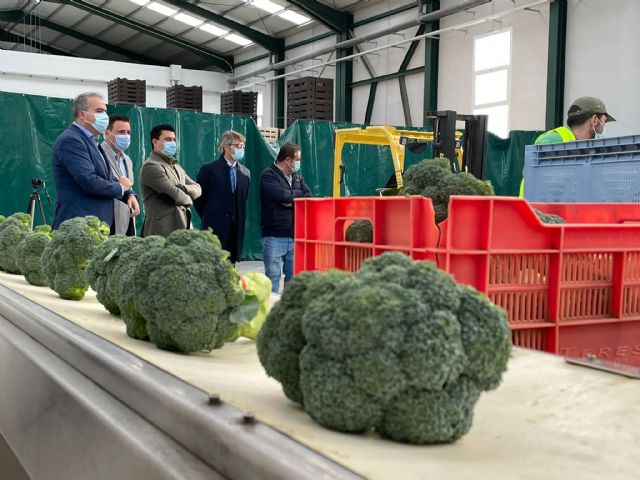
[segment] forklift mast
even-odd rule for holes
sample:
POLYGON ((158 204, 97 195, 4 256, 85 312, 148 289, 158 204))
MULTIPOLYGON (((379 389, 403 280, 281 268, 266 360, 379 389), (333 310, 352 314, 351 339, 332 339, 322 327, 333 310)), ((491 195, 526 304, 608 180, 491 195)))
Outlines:
POLYGON ((433 149, 434 157, 443 156, 451 160, 452 171, 456 171, 455 154, 456 147, 460 148, 459 141, 455 135, 457 121, 463 121, 465 125, 462 140, 463 159, 462 164, 462 171, 467 171, 479 179, 484 179, 484 166, 486 157, 488 138, 487 130, 488 120, 488 115, 468 115, 458 114, 454 111, 447 110, 443 111, 427 112, 426 117, 433 119, 433 149))

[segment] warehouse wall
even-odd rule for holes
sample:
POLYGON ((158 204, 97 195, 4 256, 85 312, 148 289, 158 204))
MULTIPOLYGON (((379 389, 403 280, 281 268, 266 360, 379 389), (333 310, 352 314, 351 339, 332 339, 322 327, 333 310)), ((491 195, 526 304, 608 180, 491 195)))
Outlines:
MULTIPOLYGON (((2 51, 0 58, 0 91, 49 96, 63 98, 72 98, 80 93, 88 91, 97 91, 107 97, 107 81, 117 77, 143 80, 147 82, 147 106, 165 108, 166 104, 166 90, 170 85, 169 67, 152 66, 128 63, 9 51, 2 51)), ((203 87, 203 110, 207 112, 220 113, 220 92, 227 90, 226 74, 182 69, 180 83, 187 86, 196 85, 203 87)))
MULTIPOLYGON (((473 108, 473 66, 474 38, 479 35, 510 29, 512 33, 512 43, 509 110, 509 130, 536 130, 543 129, 545 125, 545 107, 547 76, 547 60, 549 8, 547 4, 537 8, 539 13, 527 11, 516 13, 497 22, 491 22, 468 28, 464 31, 457 31, 441 34, 440 51, 438 108, 442 110, 453 110, 463 113, 471 113, 473 108)), ((440 24, 441 29, 512 8, 514 4, 509 0, 494 0, 492 3, 475 8, 475 15, 464 12, 445 18, 440 24)), ((528 0, 515 2, 519 6, 532 2, 528 0)))
POLYGON ((614 136, 640 133, 640 96, 637 89, 640 84, 640 35, 638 31, 637 23, 640 18, 640 3, 636 0, 619 0, 615 2, 605 2, 598 0, 569 0, 568 13, 565 112, 574 99, 583 95, 591 95, 601 97, 610 112, 618 121, 607 126, 607 136, 614 136))

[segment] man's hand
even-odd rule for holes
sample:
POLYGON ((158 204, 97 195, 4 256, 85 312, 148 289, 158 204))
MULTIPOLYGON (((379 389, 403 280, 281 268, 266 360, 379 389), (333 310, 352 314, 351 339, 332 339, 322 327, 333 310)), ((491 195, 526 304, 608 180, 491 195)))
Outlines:
POLYGON ((118 181, 118 182, 125 190, 125 191, 130 189, 133 184, 132 183, 127 177, 121 176, 118 181))
POLYGON ((131 212, 130 216, 135 217, 139 215, 140 213, 140 209, 139 204, 135 195, 130 195, 127 201, 127 205, 129 206, 131 212))

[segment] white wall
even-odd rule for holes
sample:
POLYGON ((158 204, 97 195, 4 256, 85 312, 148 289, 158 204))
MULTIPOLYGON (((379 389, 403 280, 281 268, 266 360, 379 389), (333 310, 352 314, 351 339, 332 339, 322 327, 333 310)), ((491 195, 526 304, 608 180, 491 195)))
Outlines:
MULTIPOLYGON (((146 80, 147 84, 146 106, 166 108, 166 89, 171 85, 169 67, 151 66, 119 62, 87 59, 22 52, 0 51, 0 91, 68 98, 73 98, 80 93, 91 91, 101 93, 107 98, 108 90, 107 85, 108 81, 118 77, 134 80, 146 80)), ((227 75, 221 73, 182 69, 179 83, 188 86, 195 85, 203 87, 203 112, 220 113, 220 93, 227 90, 227 75)))
POLYGON ((607 125, 607 136, 615 136, 640 133, 640 95, 638 91, 640 84, 640 31, 637 24, 640 17, 640 2, 633 0, 602 1, 598 0, 569 0, 568 8, 565 113, 574 99, 584 95, 600 97, 617 121, 607 125))
MULTIPOLYGON (((463 31, 448 32, 441 35, 439 57, 438 110, 454 110, 460 113, 472 113, 473 107, 472 89, 473 73, 473 45, 474 37, 491 32, 511 28, 512 34, 512 49, 510 87, 510 107, 509 130, 527 130, 544 129, 545 123, 549 6, 536 7, 540 13, 526 11, 503 17, 499 22, 490 22, 467 28, 463 31)), ((510 0, 495 0, 489 4, 483 5, 474 9, 475 15, 464 12, 447 17, 440 22, 440 27, 444 28, 466 22, 495 13, 508 10, 514 6, 510 0)), ((523 1, 518 0, 516 6, 527 5, 531 0, 523 1)))

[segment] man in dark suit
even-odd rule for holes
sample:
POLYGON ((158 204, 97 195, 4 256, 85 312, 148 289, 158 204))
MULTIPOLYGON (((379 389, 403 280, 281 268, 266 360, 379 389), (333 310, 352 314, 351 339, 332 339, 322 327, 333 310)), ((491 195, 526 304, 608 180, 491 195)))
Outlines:
POLYGON ((221 154, 218 159, 202 166, 197 177, 197 182, 202 188, 202 195, 194 201, 194 206, 201 219, 201 229, 211 228, 220 240, 223 248, 230 252, 230 262, 235 263, 241 259, 244 239, 246 214, 246 206, 250 181, 250 171, 241 163, 244 158, 245 146, 245 137, 239 133, 231 130, 223 133, 220 139, 219 147, 221 154))
POLYGON ((53 227, 55 230, 64 221, 74 217, 91 215, 96 216, 109 225, 114 233, 114 199, 125 202, 131 210, 133 216, 139 215, 140 209, 129 179, 119 175, 114 176, 104 153, 98 142, 98 136, 106 130, 109 122, 104 99, 99 93, 86 93, 78 96, 74 102, 74 122, 58 138, 53 150, 52 166, 57 198, 53 227))

